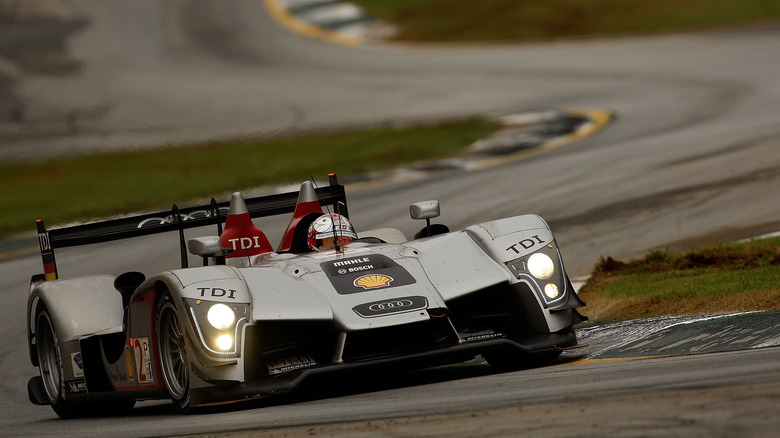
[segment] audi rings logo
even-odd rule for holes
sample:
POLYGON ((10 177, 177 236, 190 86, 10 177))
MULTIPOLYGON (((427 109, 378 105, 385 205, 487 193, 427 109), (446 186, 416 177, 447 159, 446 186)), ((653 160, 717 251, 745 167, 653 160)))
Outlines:
MULTIPOLYGON (((137 225, 137 228, 143 228, 149 226, 155 226, 160 225, 173 224, 177 222, 176 218, 172 214, 164 217, 158 217, 146 218, 137 225)), ((183 213, 180 214, 181 220, 183 222, 191 220, 214 217, 212 211, 208 210, 197 210, 187 214, 183 213)), ((220 207, 220 214, 223 218, 226 217, 229 211, 227 207, 220 207)))
POLYGON ((373 304, 368 307, 371 312, 380 312, 385 310, 400 309, 413 306, 413 302, 408 299, 399 300, 391 301, 380 303, 373 304))
POLYGON ((428 306, 427 298, 420 296, 411 296, 409 297, 402 297, 389 300, 378 301, 359 305, 353 308, 356 313, 362 317, 369 318, 426 309, 428 306))

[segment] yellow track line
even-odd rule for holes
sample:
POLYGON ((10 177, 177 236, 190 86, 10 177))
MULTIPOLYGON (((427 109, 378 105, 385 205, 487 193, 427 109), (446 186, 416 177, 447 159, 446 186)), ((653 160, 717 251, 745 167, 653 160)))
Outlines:
POLYGON ((554 139, 541 145, 531 148, 502 156, 490 158, 473 163, 469 167, 470 170, 480 170, 515 161, 562 147, 592 135, 601 130, 612 121, 613 117, 612 113, 608 111, 599 109, 570 109, 565 111, 568 116, 585 118, 591 121, 584 124, 577 130, 569 134, 554 139))
POLYGON ((284 8, 278 0, 264 0, 264 4, 274 19, 284 27, 294 32, 307 37, 322 40, 330 43, 353 47, 359 46, 363 44, 363 38, 359 36, 349 35, 329 30, 304 22, 296 17, 284 8))
MULTIPOLYGON (((481 170, 517 161, 567 145, 592 135, 606 127, 613 119, 613 113, 600 109, 569 109, 564 112, 568 115, 574 117, 582 117, 590 120, 574 132, 557 138, 538 146, 502 156, 488 158, 465 164, 462 168, 469 171, 481 170)), ((367 181, 360 181, 347 184, 348 189, 355 190, 403 181, 409 181, 421 179, 428 173, 424 171, 420 171, 375 178, 367 181)))

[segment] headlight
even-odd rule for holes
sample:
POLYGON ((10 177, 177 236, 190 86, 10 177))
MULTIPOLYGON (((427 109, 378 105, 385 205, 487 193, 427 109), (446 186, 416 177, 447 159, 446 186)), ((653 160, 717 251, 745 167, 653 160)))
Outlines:
POLYGON ((218 303, 220 304, 214 304, 209 310, 207 314, 207 319, 212 326, 218 330, 225 330, 231 327, 235 321, 235 313, 231 308, 224 304, 218 303))
POLYGON ((222 335, 217 338, 216 343, 218 348, 223 351, 226 351, 231 349, 233 345, 233 340, 232 336, 228 335, 222 335))
POLYGON ((547 283, 544 288, 544 292, 547 297, 552 300, 557 299, 559 295, 559 291, 558 286, 552 283, 547 283))
POLYGON ((529 257, 527 264, 528 264, 528 270, 536 279, 545 280, 551 277, 554 272, 554 264, 551 258, 545 254, 541 253, 535 253, 529 257))

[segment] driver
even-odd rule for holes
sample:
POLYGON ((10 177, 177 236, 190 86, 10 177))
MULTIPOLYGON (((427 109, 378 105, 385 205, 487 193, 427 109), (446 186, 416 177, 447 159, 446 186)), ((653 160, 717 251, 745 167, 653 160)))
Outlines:
POLYGON ((338 238, 338 247, 341 248, 346 244, 357 238, 357 236, 352 225, 347 218, 339 214, 329 213, 318 217, 308 228, 308 246, 311 251, 320 251, 332 249, 336 247, 335 242, 338 238))

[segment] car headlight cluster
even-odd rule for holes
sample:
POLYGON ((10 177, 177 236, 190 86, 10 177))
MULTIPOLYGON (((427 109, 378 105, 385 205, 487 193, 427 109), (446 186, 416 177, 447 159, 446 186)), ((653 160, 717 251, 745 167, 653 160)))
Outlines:
POLYGON ((230 305, 199 300, 192 300, 189 308, 194 326, 201 343, 209 353, 220 356, 233 355, 238 353, 238 338, 240 326, 247 318, 249 310, 249 304, 230 305))
MULTIPOLYGON (((230 329, 235 322, 235 312, 225 304, 219 303, 211 306, 207 313, 207 319, 213 328, 222 331, 230 329)), ((218 349, 222 351, 227 351, 231 350, 234 344, 233 336, 229 334, 223 334, 216 337, 215 342, 218 349)))
MULTIPOLYGON (((539 252, 533 254, 528 258, 527 267, 530 274, 538 280, 547 280, 551 278, 555 272, 555 265, 552 259, 546 254, 539 252)), ((545 296, 550 300, 554 300, 558 298, 560 294, 558 286, 554 283, 551 282, 544 285, 543 291, 545 296)))
POLYGON ((531 282, 534 289, 540 294, 546 306, 551 305, 562 298, 565 293, 565 276, 560 267, 560 257, 556 249, 552 244, 548 244, 547 246, 531 254, 506 263, 507 267, 515 274, 516 278, 525 278, 531 282))

